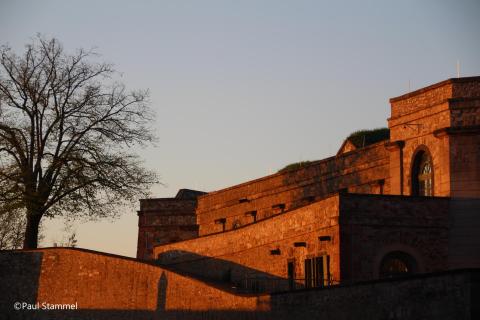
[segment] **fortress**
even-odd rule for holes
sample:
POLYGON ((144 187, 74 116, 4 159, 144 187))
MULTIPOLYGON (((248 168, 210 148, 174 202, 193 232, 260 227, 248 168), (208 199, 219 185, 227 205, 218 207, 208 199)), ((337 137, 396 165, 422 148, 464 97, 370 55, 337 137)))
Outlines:
POLYGON ((450 79, 390 100, 391 112, 387 129, 360 132, 346 139, 335 156, 322 160, 290 166, 276 174, 207 194, 191 190, 181 190, 175 198, 141 200, 137 258, 153 260, 189 274, 220 280, 227 280, 238 286, 254 287, 259 290, 287 290, 293 287, 314 287, 454 269, 480 266, 480 77, 450 79))
POLYGON ((140 200, 137 259, 129 258, 82 249, 66 248, 2 251, 0 257, 0 319, 357 319, 385 319, 400 320, 423 319, 480 319, 480 76, 446 80, 390 100, 391 114, 386 129, 358 132, 345 139, 335 156, 322 160, 291 165, 274 174, 214 192, 205 192, 183 189, 173 198, 140 200), (12 308, 16 301, 76 304, 80 310, 19 311, 12 308))

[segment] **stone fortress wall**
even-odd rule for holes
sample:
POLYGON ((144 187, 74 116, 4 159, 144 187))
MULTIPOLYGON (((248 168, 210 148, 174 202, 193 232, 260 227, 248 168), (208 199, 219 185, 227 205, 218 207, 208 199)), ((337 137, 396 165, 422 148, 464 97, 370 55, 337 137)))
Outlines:
POLYGON ((326 289, 314 289, 272 294, 243 294, 225 286, 179 274, 155 265, 137 261, 133 259, 86 250, 63 248, 52 248, 29 251, 1 251, 0 257, 0 319, 33 319, 38 320, 71 319, 163 320, 174 319, 273 319, 277 320, 298 319, 330 319, 334 320, 349 319, 353 315, 359 320, 384 319, 409 320, 414 319, 431 319, 439 320, 462 319, 471 320, 479 318, 480 270, 462 270, 425 275, 402 279, 373 281, 326 289), (61 304, 77 304, 78 310, 15 310, 14 302, 61 304))
POLYGON ((205 235, 223 231, 224 222, 226 231, 239 226, 255 222, 251 212, 256 212, 256 221, 268 218, 279 213, 301 207, 319 200, 340 190, 362 193, 388 193, 389 155, 382 142, 359 150, 348 152, 341 155, 314 162, 300 169, 283 172, 218 191, 209 193, 198 198, 197 213, 200 235, 205 235), (221 223, 219 223, 221 219, 226 219, 221 223))
POLYGON ((433 272, 450 269, 480 266, 480 241, 474 242, 476 229, 480 227, 480 220, 475 212, 480 212, 480 199, 464 199, 370 195, 354 194, 337 194, 312 204, 277 215, 263 221, 234 230, 204 236, 186 241, 155 247, 154 255, 158 264, 196 276, 239 284, 246 278, 269 278, 286 285, 287 274, 286 261, 296 262, 297 277, 303 278, 302 262, 307 258, 328 254, 330 258, 330 271, 332 280, 340 280, 344 282, 361 281, 378 278, 378 266, 384 254, 397 250, 406 251, 418 260, 418 273, 433 272), (305 245, 296 247, 297 242, 305 245))

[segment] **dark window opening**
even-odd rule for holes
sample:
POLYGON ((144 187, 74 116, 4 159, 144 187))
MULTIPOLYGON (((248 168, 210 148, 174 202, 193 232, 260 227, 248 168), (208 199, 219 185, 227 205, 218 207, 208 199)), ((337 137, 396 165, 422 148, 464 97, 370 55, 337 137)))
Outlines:
POLYGON ((226 218, 219 218, 221 219, 216 219, 215 222, 215 224, 221 224, 222 226, 222 231, 223 233, 226 229, 226 218))
POLYGON ((330 262, 330 258, 327 254, 322 256, 308 259, 305 259, 304 263, 305 271, 305 288, 321 287, 330 285, 330 268, 329 270, 330 262))
POLYGON ((378 181, 379 187, 379 194, 383 195, 384 193, 384 187, 385 181, 386 180, 382 179, 378 181))
POLYGON ((305 288, 309 288, 313 287, 312 282, 313 267, 312 260, 314 259, 305 259, 304 264, 305 288))
POLYGON ((306 244, 306 242, 294 242, 294 247, 304 247, 308 246, 306 244))
POLYGON ((270 254, 273 255, 280 255, 281 253, 281 252, 279 248, 271 250, 270 249, 270 254))
POLYGON ((257 220, 257 211, 255 210, 251 211, 247 211, 245 214, 245 216, 249 216, 253 217, 253 222, 256 222, 257 220))
POLYGON ((289 289, 291 290, 295 289, 295 265, 294 261, 288 261, 287 265, 288 281, 289 285, 289 289))

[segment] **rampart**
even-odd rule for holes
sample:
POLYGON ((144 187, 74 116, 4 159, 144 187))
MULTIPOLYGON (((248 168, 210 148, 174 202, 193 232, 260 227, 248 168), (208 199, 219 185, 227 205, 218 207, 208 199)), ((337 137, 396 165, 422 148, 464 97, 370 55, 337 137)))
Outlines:
POLYGON ((342 190, 358 193, 389 194, 389 154, 382 142, 361 149, 348 152, 337 156, 314 162, 302 168, 279 173, 221 190, 209 193, 198 198, 197 214, 200 227, 199 234, 204 235, 232 229, 270 217, 279 213, 300 207, 342 190))
POLYGON ((1 251, 0 259, 0 318, 7 316, 7 319, 67 319, 73 314, 78 319, 164 319, 163 315, 170 311, 187 310, 193 312, 202 312, 220 310, 225 311, 232 310, 241 311, 262 310, 263 296, 238 295, 228 290, 228 286, 209 283, 172 272, 152 264, 139 262, 134 259, 100 253, 81 249, 52 248, 29 251, 1 251), (55 311, 31 310, 15 311, 14 302, 61 304, 77 304, 79 309, 75 312, 60 310, 55 311))
POLYGON ((184 319, 322 319, 343 320, 347 319, 370 320, 392 319, 399 320, 445 320, 458 319, 472 320, 480 318, 480 270, 476 269, 453 271, 388 280, 373 281, 321 289, 313 289, 267 295, 240 295, 224 287, 174 273, 154 265, 138 262, 132 259, 83 250, 55 248, 30 251, 0 251, 0 319, 34 319, 38 320, 73 319, 119 319, 123 320, 184 319), (18 311, 14 309, 14 301, 78 304, 78 310, 28 310, 18 311))

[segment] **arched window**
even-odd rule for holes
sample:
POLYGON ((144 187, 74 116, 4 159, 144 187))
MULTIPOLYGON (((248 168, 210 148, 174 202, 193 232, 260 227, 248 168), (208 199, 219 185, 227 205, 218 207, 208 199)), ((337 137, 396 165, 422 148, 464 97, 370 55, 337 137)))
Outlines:
POLYGON ((412 195, 423 196, 433 196, 433 166, 431 158, 426 151, 421 151, 416 154, 413 164, 412 173, 412 195))
POLYGON ((391 278, 396 277, 403 276, 415 273, 417 268, 417 264, 414 258, 408 254, 404 252, 398 251, 388 253, 382 260, 380 267, 379 274, 380 278, 391 278))

